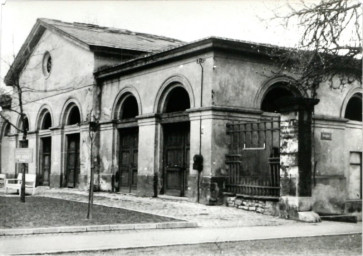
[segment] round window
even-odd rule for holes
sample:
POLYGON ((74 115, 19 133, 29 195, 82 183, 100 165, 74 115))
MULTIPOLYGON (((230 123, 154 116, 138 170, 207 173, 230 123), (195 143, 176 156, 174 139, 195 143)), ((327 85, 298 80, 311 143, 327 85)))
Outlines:
POLYGON ((52 59, 49 53, 50 52, 46 52, 43 59, 43 73, 45 76, 49 76, 50 73, 52 68, 52 59))

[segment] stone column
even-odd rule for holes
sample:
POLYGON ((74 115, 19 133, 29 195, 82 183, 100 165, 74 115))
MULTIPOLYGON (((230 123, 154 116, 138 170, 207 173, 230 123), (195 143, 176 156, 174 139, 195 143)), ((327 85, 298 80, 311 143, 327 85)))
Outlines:
POLYGON ((281 179, 280 184, 281 187, 279 209, 280 207, 280 216, 285 218, 298 219, 304 221, 318 221, 319 217, 315 213, 311 212, 312 206, 312 143, 312 114, 314 106, 320 101, 316 99, 302 98, 286 98, 277 102, 280 109, 281 117, 280 146, 280 175, 281 179))
POLYGON ((204 204, 208 204, 211 196, 210 193, 211 180, 212 176, 211 161, 211 156, 212 150, 211 145, 212 119, 207 120, 204 112, 192 110, 194 111, 189 113, 190 125, 190 165, 189 167, 190 173, 188 177, 188 197, 193 199, 193 201, 197 202, 198 190, 198 171, 193 169, 193 156, 200 153, 203 157, 203 169, 200 174, 199 189, 200 193, 200 197, 199 202, 204 204), (199 148, 201 148, 201 152, 199 152, 199 148))
MULTIPOLYGON (((114 140, 114 127, 113 123, 109 123, 105 124, 101 124, 99 131, 100 140, 99 151, 99 158, 100 164, 99 169, 99 173, 95 173, 95 184, 99 184, 101 191, 112 191, 112 174, 113 149, 112 151, 114 140)), ((95 171, 98 169, 96 167, 95 171)))
POLYGON ((37 161, 38 163, 37 154, 38 156, 37 151, 38 150, 37 143, 37 137, 35 132, 29 132, 27 136, 28 144, 28 148, 32 149, 33 154, 33 158, 31 163, 28 164, 28 173, 33 174, 37 174, 37 161))
POLYGON ((58 128, 51 128, 51 161, 50 182, 50 187, 53 188, 51 187, 59 188, 61 185, 62 179, 61 181, 62 169, 62 154, 63 150, 62 133, 62 129, 57 127, 58 128))
POLYGON ((83 190, 87 190, 89 187, 90 176, 91 166, 91 140, 89 134, 89 123, 85 123, 81 125, 80 130, 80 172, 78 177, 79 185, 79 189, 83 190))
POLYGON ((154 196, 154 176, 158 173, 159 165, 158 158, 159 160, 159 152, 160 150, 158 146, 159 144, 157 139, 159 132, 159 125, 156 116, 151 115, 149 116, 139 116, 138 119, 139 130, 138 161, 138 171, 137 190, 137 194, 141 196, 154 196))
POLYGON ((190 138, 191 143, 190 148, 190 156, 191 160, 190 167, 190 175, 188 184, 190 187, 191 197, 196 200, 197 196, 197 178, 198 172, 193 169, 193 157, 195 154, 199 154, 199 145, 201 141, 201 153, 204 159, 203 166, 203 171, 201 172, 200 189, 200 203, 214 205, 223 203, 223 197, 222 195, 226 176, 225 161, 225 155, 228 150, 228 138, 225 128, 228 121, 228 109, 213 107, 204 107, 206 108, 194 109, 189 111, 191 131, 190 138))

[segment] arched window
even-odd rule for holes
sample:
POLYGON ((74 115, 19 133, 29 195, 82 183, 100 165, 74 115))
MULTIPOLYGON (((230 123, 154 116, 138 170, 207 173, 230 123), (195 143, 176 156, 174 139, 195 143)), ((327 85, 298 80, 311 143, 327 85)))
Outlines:
POLYGON ((283 83, 279 85, 275 86, 265 94, 261 104, 261 110, 265 111, 266 112, 278 112, 279 110, 276 101, 287 97, 294 97, 297 95, 296 94, 292 92, 292 91, 285 87, 283 83))
POLYGON ((180 87, 176 87, 170 91, 166 99, 164 107, 164 113, 178 112, 185 111, 185 110, 190 108, 190 101, 188 93, 184 88, 180 87))
POLYGON ((48 129, 52 126, 52 122, 50 113, 48 112, 44 114, 41 126, 41 129, 44 130, 48 129))
POLYGON ((81 119, 80 116, 80 112, 77 106, 75 104, 69 111, 68 117, 67 120, 66 125, 72 125, 80 123, 81 119))
POLYGON ((122 104, 121 106, 119 118, 121 119, 125 119, 134 118, 139 114, 138 106, 136 98, 130 94, 131 95, 126 96, 126 97, 121 104, 122 104))
POLYGON ((350 99, 347 104, 344 117, 351 120, 358 121, 362 121, 362 94, 360 93, 355 93, 350 99))

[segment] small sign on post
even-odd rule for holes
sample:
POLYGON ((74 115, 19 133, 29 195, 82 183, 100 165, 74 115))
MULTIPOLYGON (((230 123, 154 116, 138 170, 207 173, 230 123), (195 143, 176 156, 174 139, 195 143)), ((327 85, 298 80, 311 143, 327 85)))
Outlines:
POLYGON ((29 148, 16 148, 15 151, 15 162, 18 163, 32 163, 33 157, 33 149, 29 148))

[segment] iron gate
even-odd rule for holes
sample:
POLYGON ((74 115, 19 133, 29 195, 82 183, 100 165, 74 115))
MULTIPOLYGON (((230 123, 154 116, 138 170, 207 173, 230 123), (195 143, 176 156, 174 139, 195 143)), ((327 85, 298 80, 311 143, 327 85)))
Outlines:
POLYGON ((227 124, 227 133, 230 137, 229 152, 226 156, 226 162, 228 170, 228 175, 226 183, 226 192, 244 196, 256 197, 275 198, 279 197, 280 191, 280 159, 279 155, 280 141, 280 116, 266 118, 255 122, 233 122, 227 124))

